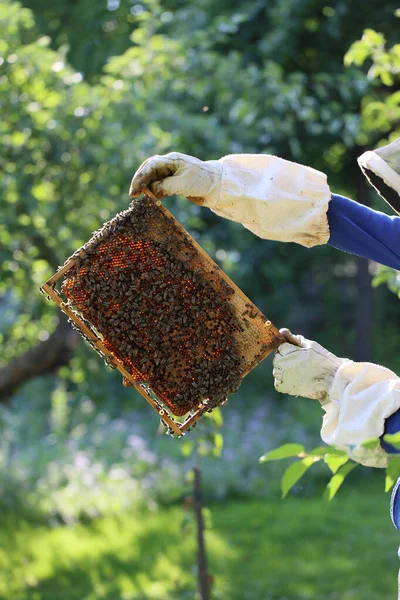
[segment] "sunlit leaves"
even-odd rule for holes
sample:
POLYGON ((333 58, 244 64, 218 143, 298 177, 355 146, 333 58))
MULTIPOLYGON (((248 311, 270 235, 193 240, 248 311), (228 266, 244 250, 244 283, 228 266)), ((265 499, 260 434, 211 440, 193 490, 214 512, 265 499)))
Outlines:
POLYGON ((179 441, 179 448, 185 458, 191 457, 196 461, 198 457, 204 457, 209 456, 214 457, 218 457, 222 454, 224 440, 220 429, 223 424, 223 418, 220 408, 217 407, 210 412, 206 412, 193 431, 190 432, 190 438, 181 438, 179 441))
MULTIPOLYGON (((391 87, 399 81, 400 65, 400 44, 398 43, 388 48, 385 35, 372 29, 365 29, 362 39, 353 43, 345 56, 344 61, 347 66, 354 64, 361 67, 367 61, 369 66, 368 77, 376 84, 380 81, 384 86, 391 87)), ((391 94, 387 94, 383 98, 380 89, 376 94, 372 92, 363 99, 362 107, 363 127, 365 131, 372 130, 388 131, 399 122, 400 114, 400 103, 398 90, 391 94)))
POLYGON ((186 439, 180 444, 180 448, 183 456, 185 457, 189 457, 192 452, 194 445, 193 441, 189 439, 186 439))
POLYGON ((259 458, 260 463, 291 457, 296 456, 305 452, 304 447, 300 444, 294 443, 289 443, 283 445, 276 449, 272 450, 259 458))
POLYGON ((400 450, 400 432, 392 434, 385 434, 383 438, 385 442, 389 444, 395 448, 395 449, 400 450))
POLYGON ((313 464, 322 461, 328 466, 332 476, 327 485, 324 494, 324 499, 329 501, 332 500, 346 477, 358 464, 350 461, 347 453, 329 446, 323 446, 315 448, 307 453, 302 445, 293 443, 289 443, 269 452, 260 458, 260 462, 267 462, 296 456, 301 459, 288 466, 283 474, 281 482, 282 494, 282 498, 285 498, 294 485, 298 482, 313 464))
POLYGON ((365 29, 361 40, 354 42, 344 57, 344 62, 346 66, 353 64, 360 66, 365 62, 365 60, 373 55, 377 55, 378 53, 382 53, 385 45, 385 37, 381 34, 371 29, 365 29))
POLYGON ((40 202, 52 201, 54 194, 54 187, 51 182, 44 180, 32 187, 32 195, 40 202))
POLYGON ((64 386, 61 382, 53 392, 51 396, 51 402, 52 406, 51 417, 52 426, 57 433, 59 434, 63 433, 65 429, 67 424, 68 412, 68 396, 64 386))
POLYGON ((340 468, 349 460, 348 456, 344 454, 343 456, 331 455, 327 454, 324 459, 325 463, 326 463, 333 474, 335 474, 338 470, 340 468))
MULTIPOLYGON (((346 478, 353 469, 358 466, 356 462, 350 461, 347 453, 328 446, 321 446, 307 452, 301 444, 289 443, 267 453, 259 459, 261 463, 293 457, 301 459, 288 466, 283 474, 281 483, 282 489, 282 497, 284 498, 298 481, 303 477, 313 463, 322 461, 328 466, 332 475, 325 489, 323 497, 326 502, 333 499, 346 478)), ((400 475, 400 457, 391 456, 386 469, 385 486, 385 491, 389 492, 400 475)), ((400 450, 400 433, 386 434, 383 439, 395 448, 400 450)), ((371 439, 362 444, 365 449, 373 451, 379 444, 379 439, 371 439)))
POLYGON ((14 316, 4 330, 3 355, 9 359, 37 343, 39 331, 44 330, 34 313, 40 312, 42 320, 52 309, 38 292, 38 287, 102 222, 100 215, 102 209, 115 213, 115 198, 122 198, 122 192, 128 181, 116 166, 121 164, 119 145, 124 133, 114 118, 111 123, 105 116, 110 112, 106 89, 91 87, 66 63, 64 49, 56 52, 48 48, 48 40, 34 33, 32 14, 15 3, 0 2, 0 16, 2 35, 8 44, 1 47, 4 53, 0 91, 3 118, 0 124, 1 142, 0 169, 4 170, 0 183, 0 192, 2 196, 2 224, 0 228, 0 288, 1 292, 13 285, 13 295, 20 301, 10 305, 7 311, 14 311, 14 316), (18 315, 26 317, 33 325, 25 329, 24 340, 16 344, 12 327, 18 327, 18 315), (89 196, 85 186, 94 179, 89 196), (107 147, 105 140, 112 140, 112 147, 107 147), (32 35, 24 35, 27 27, 32 35), (112 134, 106 133, 114 125, 112 134))
POLYGON ((2 39, 0 43, 0 53, 6 52, 9 47, 6 41, 13 41, 20 36, 27 42, 26 33, 34 29, 34 20, 32 12, 29 9, 23 8, 19 2, 8 2, 3 0, 1 3, 0 18, 0 28, 2 32, 2 39))
POLYGON ((220 456, 223 448, 223 435, 219 432, 215 432, 213 436, 213 453, 216 457, 220 456))
POLYGON ((220 428, 223 424, 223 419, 221 410, 218 406, 210 413, 206 412, 204 416, 213 422, 216 429, 220 428))
POLYGON ((316 457, 307 457, 303 459, 290 465, 286 470, 283 475, 281 483, 282 494, 282 498, 286 497, 288 493, 292 488, 315 462, 316 462, 320 459, 316 457))
POLYGON ((324 500, 328 501, 332 500, 343 483, 348 474, 355 468, 357 467, 357 463, 352 462, 343 465, 333 476, 330 480, 326 487, 324 494, 324 500))
POLYGON ((361 445, 363 448, 372 450, 376 450, 380 446, 380 442, 379 438, 371 438, 371 439, 364 441, 361 445))
POLYGON ((385 485, 385 492, 390 491, 397 480, 400 476, 400 457, 391 457, 388 466, 386 470, 385 485))

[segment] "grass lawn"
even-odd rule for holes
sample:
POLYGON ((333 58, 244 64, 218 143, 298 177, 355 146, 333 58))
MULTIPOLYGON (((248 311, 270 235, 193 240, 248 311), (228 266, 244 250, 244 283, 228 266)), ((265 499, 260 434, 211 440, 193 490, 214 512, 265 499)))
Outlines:
MULTIPOLYGON (((211 506, 212 526, 207 533, 210 572, 214 578, 212 600, 395 600, 396 596, 398 534, 391 525, 388 513, 389 497, 381 491, 382 483, 374 480, 370 485, 363 483, 361 489, 349 484, 329 506, 324 505, 320 499, 289 498, 283 501, 247 502, 234 501, 211 506)), ((3 513, 0 526, 0 598, 10 600, 175 600, 196 599, 193 531, 181 529, 183 511, 179 506, 152 512, 124 514, 117 518, 104 518, 87 525, 50 528, 12 513, 3 513)))

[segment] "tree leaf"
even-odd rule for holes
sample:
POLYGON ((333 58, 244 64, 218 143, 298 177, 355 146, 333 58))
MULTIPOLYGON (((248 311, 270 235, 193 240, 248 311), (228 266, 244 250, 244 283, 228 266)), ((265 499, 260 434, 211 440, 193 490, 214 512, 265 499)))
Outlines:
POLYGON ((190 440, 185 440, 181 445, 181 451, 183 456, 185 457, 189 457, 192 452, 194 446, 192 441, 190 440))
POLYGON ((313 457, 307 457, 290 465, 285 471, 282 478, 281 484, 282 494, 282 498, 285 498, 290 490, 301 478, 304 475, 311 465, 318 461, 320 459, 313 457))
POLYGON ((361 446, 367 449, 375 449, 379 444, 379 439, 377 438, 372 438, 362 443, 361 446))
POLYGON ((328 502, 332 500, 341 486, 344 480, 347 476, 358 464, 354 462, 349 462, 341 467, 337 473, 333 475, 326 487, 323 497, 324 500, 328 502))
POLYGON ((395 448, 400 450, 400 432, 398 432, 394 434, 387 434, 383 436, 383 440, 394 447, 395 448))
POLYGON ((259 461, 260 463, 287 458, 290 457, 297 456, 301 453, 305 452, 303 445, 295 443, 287 443, 271 451, 260 457, 259 461))
POLYGON ((324 459, 325 463, 326 463, 333 474, 335 474, 341 466, 348 462, 349 458, 347 455, 342 456, 332 455, 326 455, 324 459))
POLYGON ((380 73, 381 80, 383 84, 387 86, 391 86, 394 84, 394 80, 391 73, 382 69, 382 70, 380 73))
POLYGON ((400 457, 394 457, 389 460, 388 465, 386 469, 385 486, 385 492, 389 492, 397 480, 400 476, 400 457))
POLYGON ((213 452, 214 456, 220 456, 221 453, 223 448, 223 437, 221 433, 215 433, 213 437, 213 452))
POLYGON ((223 423, 223 419, 221 409, 217 407, 213 409, 212 413, 210 413, 206 412, 204 416, 208 418, 213 421, 216 427, 219 428, 221 427, 223 423))
POLYGON ((370 46, 374 46, 383 47, 385 43, 385 37, 384 35, 369 28, 365 28, 362 39, 365 41, 367 41, 370 46))

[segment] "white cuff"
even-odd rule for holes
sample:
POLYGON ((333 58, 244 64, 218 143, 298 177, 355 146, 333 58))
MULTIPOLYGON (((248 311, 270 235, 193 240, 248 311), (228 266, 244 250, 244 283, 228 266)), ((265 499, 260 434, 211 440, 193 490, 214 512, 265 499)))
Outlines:
POLYGON ((354 460, 368 466, 383 467, 387 466, 388 456, 379 445, 374 450, 362 448, 362 443, 375 438, 379 438, 384 432, 385 420, 400 408, 400 379, 392 371, 381 366, 369 363, 358 363, 347 361, 341 365, 337 371, 328 394, 329 401, 322 406, 325 412, 321 430, 321 437, 328 444, 347 451, 354 460))
POLYGON ((207 205, 218 215, 243 224, 248 229, 261 238, 286 242, 295 242, 307 247, 326 243, 330 235, 327 217, 328 206, 331 196, 326 175, 312 168, 294 163, 271 155, 244 154, 226 156, 220 159, 223 168, 221 186, 219 197, 208 200, 207 205))

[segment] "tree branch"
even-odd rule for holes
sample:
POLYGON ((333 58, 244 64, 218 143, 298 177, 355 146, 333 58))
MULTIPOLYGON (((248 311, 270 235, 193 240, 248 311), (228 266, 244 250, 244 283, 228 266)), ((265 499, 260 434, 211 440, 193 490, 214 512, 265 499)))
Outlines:
POLYGON ((0 369, 0 401, 6 401, 15 391, 18 386, 32 378, 52 372, 67 362, 70 356, 71 352, 76 346, 79 340, 79 335, 72 328, 65 317, 62 314, 59 324, 54 332, 47 340, 40 343, 12 361, 4 367, 0 369))

